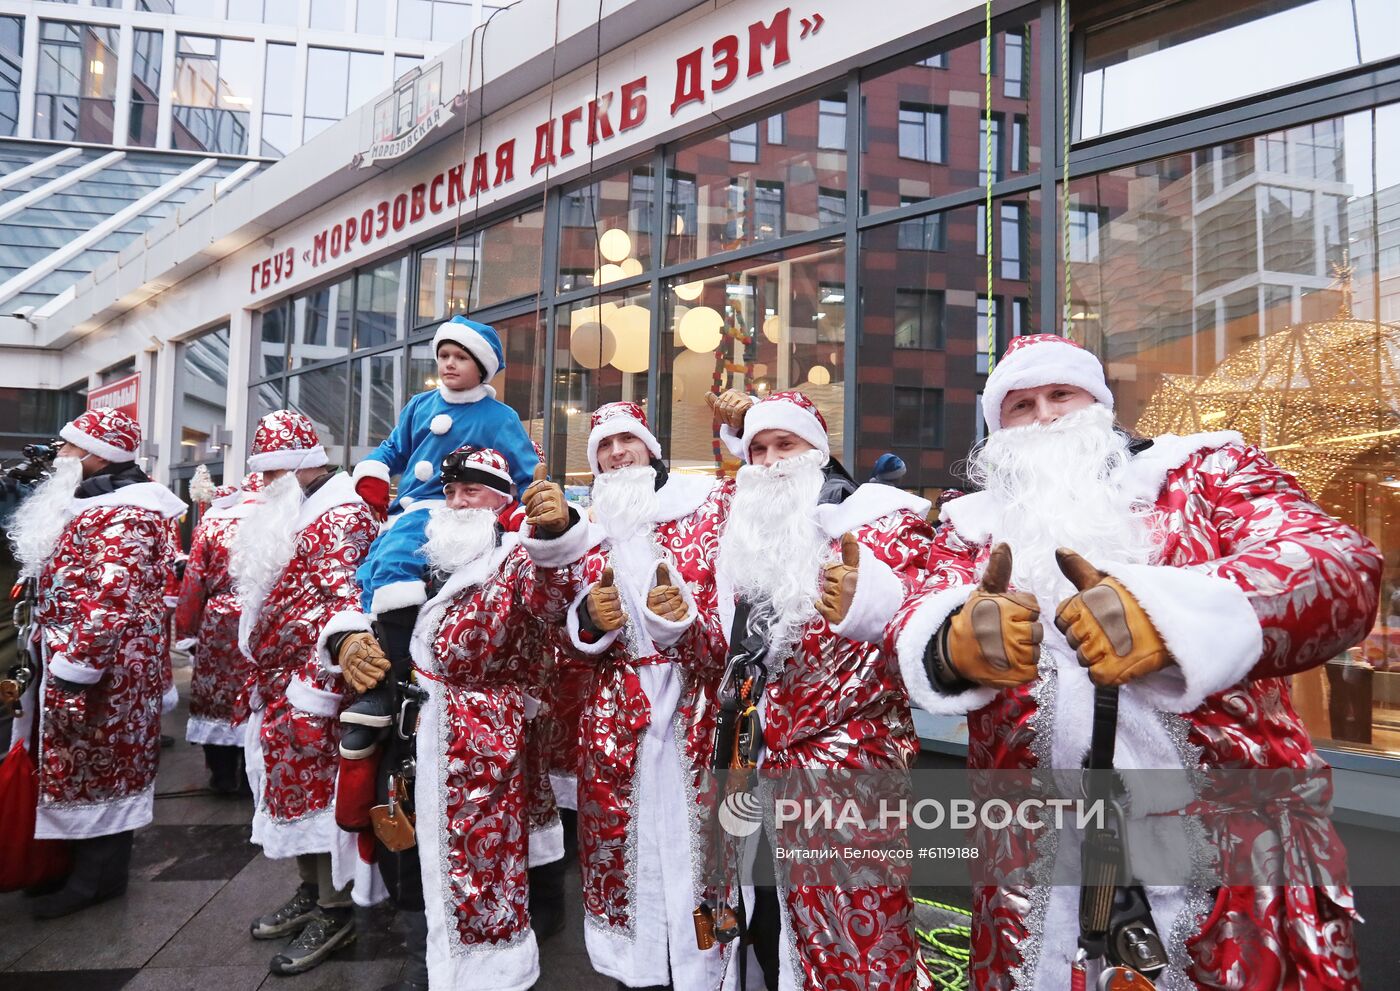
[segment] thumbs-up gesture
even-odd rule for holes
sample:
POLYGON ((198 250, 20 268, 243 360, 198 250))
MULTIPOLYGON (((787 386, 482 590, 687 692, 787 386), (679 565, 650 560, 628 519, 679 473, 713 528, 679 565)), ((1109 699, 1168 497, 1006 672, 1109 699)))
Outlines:
POLYGON ((946 644, 941 657, 957 677, 979 684, 996 687, 1011 687, 1029 682, 1036 677, 1043 631, 1039 619, 1039 608, 1033 596, 1009 591, 1012 568, 1012 555, 1008 544, 1002 543, 993 548, 978 588, 960 609, 946 621, 940 642, 946 644))
POLYGON ((1057 565, 1078 591, 1058 606, 1055 623, 1093 682, 1100 686, 1120 686, 1157 671, 1173 661, 1162 638, 1135 597, 1117 580, 1107 575, 1072 550, 1061 548, 1056 553, 1057 565))
POLYGON ((655 576, 655 584, 648 594, 647 605, 648 610, 661 618, 670 622, 679 622, 687 616, 688 608, 678 588, 671 584, 668 569, 664 563, 658 563, 655 576))
POLYGON ((561 487, 548 480, 544 462, 538 462, 534 472, 534 479, 522 495, 521 500, 527 514, 525 522, 549 534, 558 535, 568 529, 569 517, 567 505, 561 487))
POLYGON ((599 583, 590 590, 586 600, 586 607, 593 626, 603 633, 608 633, 621 628, 625 624, 626 616, 622 607, 619 591, 614 583, 614 574, 612 568, 608 567, 603 570, 599 583))
POLYGON ((854 535, 848 532, 842 536, 840 546, 841 559, 824 565, 821 595, 816 608, 831 626, 841 624, 848 614, 855 595, 859 573, 860 547, 854 535))
POLYGON ((706 401, 717 419, 722 423, 729 426, 736 435, 742 435, 743 425, 746 413, 754 404, 750 397, 734 389, 730 389, 717 396, 712 393, 706 393, 706 401))

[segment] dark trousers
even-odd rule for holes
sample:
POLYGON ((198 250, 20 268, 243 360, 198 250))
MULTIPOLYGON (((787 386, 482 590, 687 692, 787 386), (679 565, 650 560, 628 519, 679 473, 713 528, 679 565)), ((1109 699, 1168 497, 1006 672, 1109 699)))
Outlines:
POLYGON ((128 879, 134 832, 127 831, 105 836, 72 841, 73 867, 64 885, 64 889, 87 898, 106 896, 125 889, 128 879))

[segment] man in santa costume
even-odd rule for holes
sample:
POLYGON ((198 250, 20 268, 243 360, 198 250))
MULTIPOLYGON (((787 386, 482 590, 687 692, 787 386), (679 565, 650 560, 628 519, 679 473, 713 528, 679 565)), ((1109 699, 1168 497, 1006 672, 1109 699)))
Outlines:
MULTIPOLYGON (((982 490, 948 501, 931 555, 929 584, 905 604, 888 634, 914 702, 934 713, 967 715, 972 769, 1080 769, 1090 749, 1096 686, 1119 686, 1115 768, 1292 769, 1321 779, 1327 773, 1289 699, 1288 676, 1323 662, 1362 639, 1375 614, 1380 557, 1369 541, 1313 504, 1294 480, 1234 432, 1136 439, 1113 424, 1114 400, 1097 357, 1063 337, 1036 335, 1016 338, 987 380, 983 407, 990 435, 969 459, 969 479, 982 490)), ((1341 886, 1149 887, 1145 890, 1170 963, 1156 983, 1168 987, 1328 989, 1359 988, 1350 891, 1341 886)), ((976 889, 973 928, 973 970, 977 988, 1067 988, 1078 937, 1077 886, 1045 883, 1056 863, 1079 865, 1079 831, 1055 834, 1027 883, 976 889)), ((1328 821, 1287 829, 1260 810, 1258 826, 1312 839, 1281 854, 1316 876, 1339 877, 1346 864, 1328 821)), ((1155 777, 1152 789, 1123 774, 1129 833, 1148 836, 1177 819, 1183 801, 1155 777)), ((1163 845, 1138 842, 1129 848, 1146 853, 1163 845)))
MULTIPOLYGON (((723 630, 730 641, 761 643, 768 684, 756 703, 762 728, 758 765, 771 772, 835 769, 905 772, 917 755, 918 741, 895 659, 879 647, 886 622, 923 571, 932 533, 925 519, 930 503, 892 486, 871 482, 857 486, 831 453, 826 423, 811 399, 799 392, 779 392, 756 402, 730 390, 713 402, 726 446, 742 460, 717 554, 717 600, 723 630), (823 597, 824 580, 836 590, 823 597)), ((780 884, 744 893, 748 932, 764 984, 771 989, 859 987, 895 991, 931 986, 919 958, 912 899, 903 884, 857 886, 780 884)), ((730 953, 724 987, 738 989, 738 956, 730 953)))
POLYGON ((557 568, 576 562, 587 549, 585 529, 561 539, 571 516, 558 488, 541 482, 526 490, 522 499, 529 537, 501 526, 513 502, 510 464, 500 452, 468 445, 447 456, 441 466, 446 506, 432 510, 426 529, 425 557, 432 570, 431 597, 421 612, 412 643, 415 680, 429 695, 421 707, 416 736, 415 827, 427 921, 426 979, 413 985, 451 991, 526 991, 539 975, 537 942, 531 924, 527 870, 540 837, 530 833, 526 733, 533 703, 529 696, 536 638, 519 634, 533 624, 562 622, 574 582, 557 568), (532 556, 550 566, 537 570, 532 556))
MULTIPOLYGON (((208 504, 194 532, 180 587, 175 616, 177 647, 190 653, 192 669, 186 741, 203 746, 213 792, 231 796, 241 791, 240 767, 249 695, 243 690, 252 672, 251 663, 238 646, 240 606, 228 564, 232 540, 242 521, 252 512, 255 493, 262 487, 261 475, 252 472, 239 486, 227 486, 210 490, 208 504)), ((198 499, 194 484, 190 485, 192 497, 198 499)))
POLYGON ((711 478, 669 473, 640 405, 617 401, 593 412, 587 454, 594 476, 590 521, 582 521, 568 536, 587 530, 592 549, 582 564, 580 590, 567 616, 565 648, 594 669, 579 722, 580 758, 577 801, 586 944, 594 968, 626 987, 672 986, 680 991, 716 987, 720 976, 720 950, 698 950, 692 916, 702 891, 692 839, 699 814, 697 797, 713 734, 714 690, 722 660, 713 604, 713 553, 729 490, 711 478))
POLYGON ((23 578, 37 577, 36 652, 42 656, 43 676, 23 705, 26 715, 16 720, 15 738, 31 741, 33 713, 39 712, 38 748, 39 790, 35 837, 73 840, 73 870, 61 889, 36 900, 33 913, 41 919, 63 916, 125 892, 134 830, 151 822, 158 757, 162 684, 161 659, 168 649, 167 609, 163 596, 173 572, 176 549, 169 524, 187 508, 166 487, 151 481, 135 462, 141 439, 140 425, 118 409, 97 409, 85 412, 61 430, 63 440, 51 474, 14 512, 10 533, 23 578))
POLYGON ((265 489, 234 535, 230 564, 240 604, 239 646, 252 661, 250 715, 245 730, 245 762, 255 800, 252 839, 272 859, 296 857, 302 885, 286 904, 252 922, 255 939, 297 938, 269 964, 273 973, 288 974, 308 970, 355 937, 350 889, 366 905, 374 898, 372 876, 357 855, 357 836, 337 828, 334 812, 340 726, 338 717, 346 699, 325 644, 338 632, 353 642, 353 650, 381 656, 359 605, 361 591, 355 576, 380 528, 373 512, 356 492, 352 477, 330 466, 312 423, 300 413, 280 409, 259 420, 247 467, 264 475, 265 489))

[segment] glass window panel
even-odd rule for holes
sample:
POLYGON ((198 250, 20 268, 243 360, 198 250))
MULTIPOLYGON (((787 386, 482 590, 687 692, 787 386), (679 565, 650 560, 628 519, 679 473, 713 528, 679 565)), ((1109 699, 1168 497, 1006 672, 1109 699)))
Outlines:
POLYGON ((34 135, 42 139, 83 141, 108 144, 112 142, 115 104, 118 28, 63 22, 41 21, 39 71, 36 88, 34 135))
POLYGON ((247 431, 249 437, 253 436, 258 422, 266 414, 285 407, 282 380, 252 386, 249 390, 249 411, 247 431))
POLYGON ((1234 186, 1201 203, 1199 171, 1223 167, 1223 148, 1167 158, 1077 180, 1070 187, 1078 206, 1099 211, 1097 260, 1072 264, 1072 321, 1079 337, 1105 358, 1121 424, 1146 435, 1236 429, 1300 482, 1313 501, 1363 532, 1384 554, 1380 613, 1364 641, 1320 667, 1291 677, 1291 703, 1319 745, 1400 758, 1400 720, 1392 681, 1400 676, 1400 517, 1396 503, 1400 460, 1400 294, 1400 233, 1393 206, 1400 183, 1394 149, 1400 145, 1400 106, 1391 105, 1319 123, 1308 130, 1323 147, 1320 158, 1294 128, 1251 138, 1234 186))
POLYGON ((678 149, 666 185, 668 236, 667 263, 683 262, 789 234, 815 230, 821 225, 820 189, 844 190, 846 173, 844 130, 845 96, 819 99, 785 111, 787 144, 777 145, 770 142, 758 146, 758 161, 751 166, 731 160, 731 134, 722 134, 678 149), (832 108, 840 109, 840 150, 825 151, 821 134, 832 108))
POLYGON ((395 80, 400 79, 403 75, 423 61, 423 57, 418 55, 412 55, 396 54, 394 57, 394 76, 395 80))
POLYGON ((225 427, 229 358, 229 330, 224 327, 180 345, 181 360, 178 387, 180 392, 174 425, 176 432, 177 453, 175 463, 190 463, 220 458, 221 453, 208 447, 216 429, 225 427))
POLYGON ((1400 54, 1400 18, 1393 0, 1355 0, 1351 3, 1317 0, 1245 0, 1223 5, 1212 0, 1181 0, 1084 33, 1078 137, 1089 138, 1200 110, 1400 54))
POLYGON ((355 324, 355 349, 361 349, 385 344, 402 337, 402 323, 407 285, 408 257, 403 257, 386 262, 357 274, 355 324))
POLYGON ((1024 29, 1006 33, 1004 37, 1006 69, 1002 92, 1006 97, 1014 99, 1026 99, 1028 95, 1026 89, 1026 79, 1029 74, 1029 48, 1025 31, 1024 29))
POLYGON ((222 109, 247 111, 251 108, 260 66, 257 61, 257 47, 255 42, 225 39, 220 40, 219 68, 220 84, 218 92, 218 106, 222 109))
POLYGON ((357 0, 356 15, 356 31, 360 33, 380 35, 387 33, 386 17, 387 9, 387 0, 357 0))
POLYGON ((311 0, 310 5, 309 27, 336 30, 345 30, 347 0, 311 0))
POLYGON ((831 449, 840 452, 844 423, 846 306, 844 288, 845 249, 841 240, 831 240, 709 269, 664 283, 659 376, 659 401, 654 420, 673 469, 711 473, 720 467, 716 429, 704 395, 732 387, 757 395, 788 389, 801 389, 819 406, 831 429, 831 449))
POLYGON ((23 17, 0 17, 0 136, 13 136, 17 133, 19 116, 19 96, 21 85, 23 58, 23 17))
POLYGON ((730 158, 731 162, 754 163, 758 162, 758 123, 753 123, 731 132, 729 136, 730 146, 730 158))
POLYGON ((620 172, 584 187, 567 192, 561 199, 561 227, 559 245, 561 284, 567 272, 572 288, 605 284, 627 276, 640 274, 651 267, 650 203, 651 165, 644 165, 620 172), (572 276, 578 272, 588 273, 581 279, 572 276))
POLYGON ((369 356, 352 363, 352 385, 349 398, 350 408, 350 463, 358 463, 389 435, 397 419, 399 408, 399 378, 402 366, 402 353, 396 351, 390 354, 369 356))
POLYGON ((347 113, 366 104, 387 87, 388 82, 385 78, 385 57, 382 53, 350 52, 349 87, 347 101, 347 113))
POLYGON ((397 36, 420 40, 432 40, 432 3, 428 0, 399 0, 397 7, 397 36))
MULTIPOLYGON (((980 239, 979 207, 965 207, 926 217, 890 224, 862 232, 859 257, 862 312, 855 465, 849 466, 857 478, 868 478, 879 455, 892 451, 905 461, 909 470, 900 485, 932 496, 940 488, 967 484, 954 470, 975 441, 977 426, 975 399, 986 375, 986 269, 975 251, 980 239), (923 391, 943 392, 937 399, 923 391), (896 403, 896 390, 905 398, 896 403)), ((1040 270, 1036 251, 1022 255, 1022 279, 1007 279, 999 268, 994 271, 998 355, 1013 332, 1037 333, 1040 270)), ((1014 205, 1032 227, 1040 222, 1040 196, 1018 197, 1014 205)), ((1008 203, 999 200, 992 207, 999 216, 1008 203)))
POLYGON ((353 305, 353 279, 347 278, 337 284, 322 287, 295 299, 293 304, 294 320, 291 354, 293 368, 341 356, 348 352, 351 341, 351 316, 353 305))
POLYGON ((311 47, 308 52, 305 103, 305 116, 336 120, 343 118, 346 112, 346 106, 350 52, 334 49, 311 47))
POLYGON ((290 318, 290 304, 282 303, 262 313, 259 351, 260 361, 256 372, 257 378, 269 377, 283 373, 287 368, 286 356, 290 318))
POLYGON ((346 446, 347 397, 349 390, 349 364, 342 362, 288 377, 287 383, 289 407, 307 416, 312 422, 323 445, 326 449, 330 464, 348 467, 350 463, 346 446))
POLYGON ((270 157, 282 157, 288 154, 298 146, 293 118, 286 115, 264 114, 262 136, 262 155, 270 157))
POLYGON ((537 210, 501 222, 463 238, 455 247, 450 244, 423 251, 418 260, 417 298, 415 326, 442 321, 458 313, 468 313, 506 300, 537 294, 540 283, 540 258, 543 212, 537 210))
MULTIPOLYGON (((225 12, 225 5, 224 0, 174 0, 174 13, 189 16, 216 18, 224 17, 225 12)), ((149 3, 149 0, 142 0, 141 9, 169 12, 171 5, 168 1, 164 3, 149 3)))
POLYGON ((268 43, 267 48, 263 105, 265 111, 285 115, 293 115, 296 89, 296 50, 293 44, 268 43))
MULTIPOLYGON (((865 104, 860 177, 864 210, 874 214, 908 203, 955 193, 984 184, 986 147, 983 131, 983 81, 980 42, 971 42, 941 54, 941 71, 931 71, 922 59, 862 81, 862 99, 865 104)), ((1023 71, 1022 97, 1009 96, 1007 84, 992 86, 994 172, 998 180, 1006 176, 1005 122, 1013 119, 1019 126, 1012 138, 1021 142, 1013 151, 1012 168, 1024 171, 1040 159, 1039 139, 1040 105, 1028 98, 1038 90, 1038 67, 1034 60, 1023 59, 1018 65, 1023 71)), ((1041 26, 1038 20, 1026 24, 1015 36, 1023 39, 1023 51, 1035 51, 1041 26)))
POLYGON ((307 142, 336 123, 339 119, 307 117, 304 120, 302 139, 303 143, 307 142))
POLYGON ((432 41, 449 42, 458 40, 470 33, 472 26, 472 9, 471 0, 434 0, 433 7, 432 41))

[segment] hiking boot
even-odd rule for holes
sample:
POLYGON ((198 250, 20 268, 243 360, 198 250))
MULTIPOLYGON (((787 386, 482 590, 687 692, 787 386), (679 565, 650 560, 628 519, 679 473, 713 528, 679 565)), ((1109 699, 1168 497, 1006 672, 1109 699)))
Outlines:
POLYGON ((286 903, 271 913, 259 917, 251 924, 250 931, 252 938, 262 940, 278 939, 300 931, 316 914, 318 893, 317 886, 303 883, 286 903))
POLYGON ((318 908, 297 937, 284 951, 271 959, 269 966, 271 973, 282 976, 302 973, 317 966, 338 949, 353 942, 356 935, 352 908, 326 909, 318 908))

